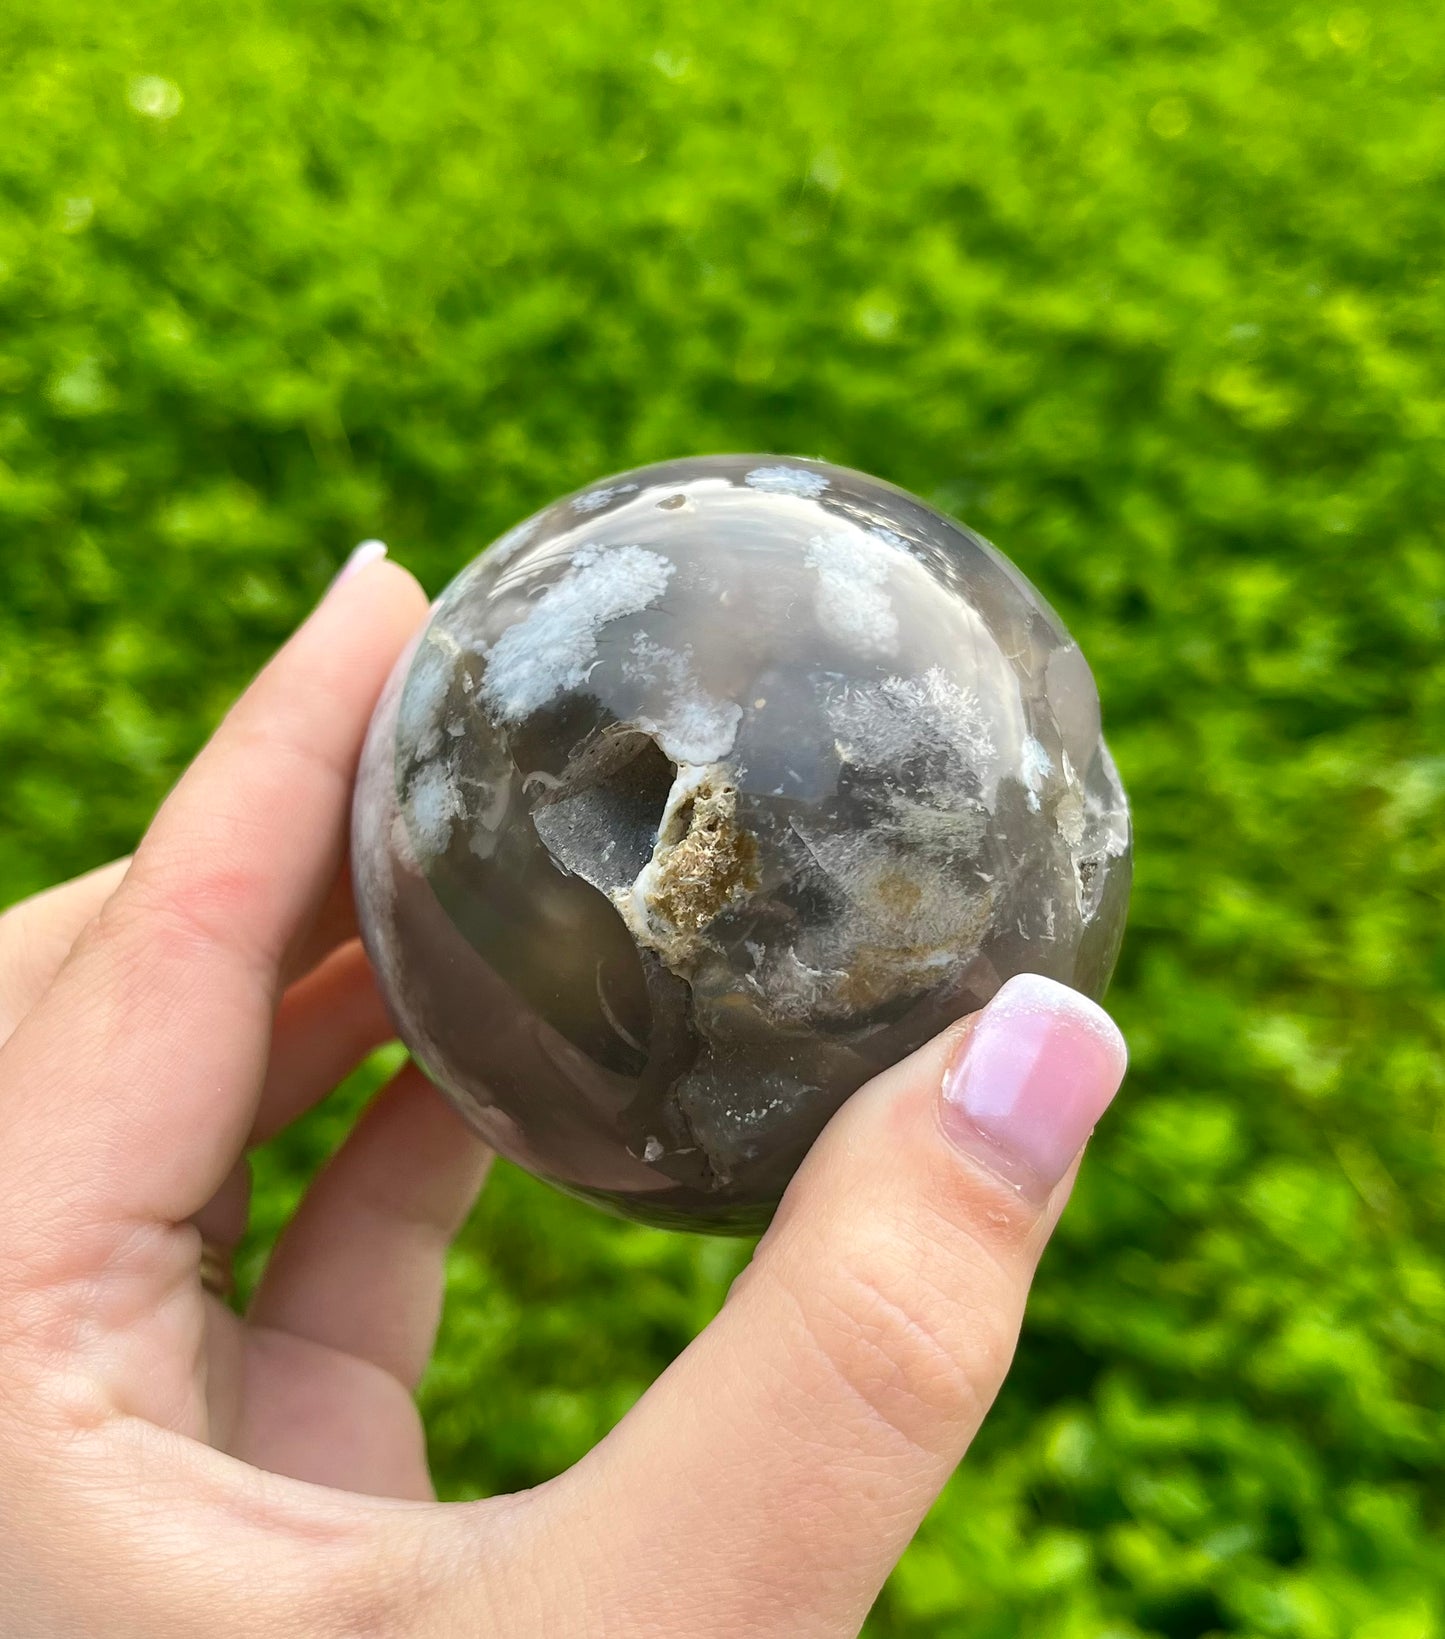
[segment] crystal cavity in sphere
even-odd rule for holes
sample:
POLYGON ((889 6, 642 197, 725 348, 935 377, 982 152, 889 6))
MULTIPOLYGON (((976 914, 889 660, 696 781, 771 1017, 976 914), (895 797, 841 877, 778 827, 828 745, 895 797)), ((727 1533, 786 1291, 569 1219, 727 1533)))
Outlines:
POLYGON ((1101 733, 1097 691, 1081 650, 1027 579, 982 538, 894 486, 823 462, 721 455, 639 468, 554 503, 504 536, 452 581, 390 681, 372 723, 355 798, 353 858, 363 935, 400 1033, 418 1060, 480 1134, 503 1154, 561 1187, 646 1222, 729 1232, 760 1228, 825 1121, 860 1084, 984 1002, 1015 972, 1042 972, 1098 998, 1115 963, 1127 907, 1132 843, 1126 797, 1101 733))

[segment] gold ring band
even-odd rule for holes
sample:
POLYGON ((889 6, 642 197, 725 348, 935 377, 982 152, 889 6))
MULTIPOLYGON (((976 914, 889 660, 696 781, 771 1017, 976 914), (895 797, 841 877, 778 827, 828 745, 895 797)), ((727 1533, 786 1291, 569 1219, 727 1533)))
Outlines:
POLYGON ((236 1286, 230 1251, 203 1238, 199 1266, 200 1281, 204 1289, 223 1301, 230 1297, 236 1286))

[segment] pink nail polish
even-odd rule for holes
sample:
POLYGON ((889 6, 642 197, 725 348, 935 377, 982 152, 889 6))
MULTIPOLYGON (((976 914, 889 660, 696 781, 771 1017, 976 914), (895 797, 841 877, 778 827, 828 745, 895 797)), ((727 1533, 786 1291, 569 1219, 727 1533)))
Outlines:
POLYGON ((1010 979, 983 1010, 942 1083, 942 1117, 946 1132, 962 1148, 1028 1195, 1042 1199, 1060 1181, 1122 1082, 1128 1055, 1123 1037, 1105 1012, 1082 994, 1043 976, 1023 974, 1010 979))
POLYGON ((362 542, 354 548, 334 578, 329 589, 334 590, 363 569, 387 556, 387 545, 383 542, 374 538, 362 542))

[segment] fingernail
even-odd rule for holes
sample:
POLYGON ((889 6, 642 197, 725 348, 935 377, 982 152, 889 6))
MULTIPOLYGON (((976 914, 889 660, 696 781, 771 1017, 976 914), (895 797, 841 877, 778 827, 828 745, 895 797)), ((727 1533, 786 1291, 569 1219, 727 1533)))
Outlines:
POLYGON ((360 571, 375 562, 387 556, 387 545, 380 540, 369 539, 357 545, 350 554, 334 578, 328 591, 333 591, 360 571))
POLYGON ((1042 1201, 1062 1178, 1121 1085, 1128 1051, 1119 1030, 1102 1008, 1069 987, 1035 974, 1021 974, 1009 980, 982 1011, 945 1074, 942 1090, 943 1126, 954 1143, 1030 1196, 1042 1201))

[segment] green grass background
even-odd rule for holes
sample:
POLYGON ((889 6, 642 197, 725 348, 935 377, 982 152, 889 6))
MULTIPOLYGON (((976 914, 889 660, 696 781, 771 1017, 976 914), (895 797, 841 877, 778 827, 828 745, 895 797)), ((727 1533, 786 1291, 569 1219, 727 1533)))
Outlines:
MULTIPOLYGON (((11 0, 0 12, 0 901, 123 851, 230 698, 303 613, 356 539, 380 534, 432 590, 519 515, 606 471, 683 452, 752 449, 821 454, 920 491, 1001 543, 1058 606, 1092 658, 1139 827, 1136 906, 1113 998, 1134 1062, 1040 1277, 1018 1363, 994 1417, 875 1610, 875 1639, 1252 1635, 1409 1639, 1445 1634, 1445 936, 1442 931, 1445 550, 1445 20, 1432 0, 1369 9, 1260 0, 725 0, 234 0, 11 0)), ((457 1249, 443 1343, 424 1392, 440 1486, 452 1496, 529 1484, 584 1451, 715 1309, 745 1249, 615 1224, 503 1168, 457 1249)), ((260 1159, 257 1231, 247 1269, 366 1089, 361 1083, 260 1159)))

